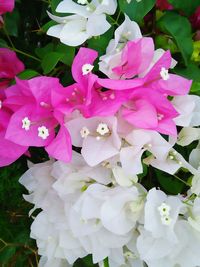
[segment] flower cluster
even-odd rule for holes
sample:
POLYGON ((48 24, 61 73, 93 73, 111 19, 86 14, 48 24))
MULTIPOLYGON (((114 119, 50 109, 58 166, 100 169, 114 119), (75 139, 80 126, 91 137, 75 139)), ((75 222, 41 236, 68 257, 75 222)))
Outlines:
MULTIPOLYGON (((105 54, 98 57, 97 51, 82 46, 74 58, 71 70, 74 83, 64 87, 56 77, 41 76, 25 80, 14 77, 25 68, 14 52, 7 49, 0 49, 0 148, 0 166, 8 165, 27 152, 30 147, 43 147, 49 155, 50 161, 33 165, 19 180, 27 188, 29 194, 23 197, 35 206, 31 213, 36 209, 42 209, 35 218, 31 227, 31 237, 35 239, 41 256, 39 267, 57 267, 72 266, 75 261, 90 254, 94 263, 102 267, 107 259, 110 267, 156 267, 196 267, 200 265, 198 253, 200 246, 200 146, 200 97, 189 93, 192 81, 175 74, 171 71, 177 63, 172 57, 170 51, 155 49, 153 38, 143 37, 138 24, 125 15, 124 22, 118 27, 109 43, 105 54), (156 184, 150 188, 141 182, 146 169, 155 169, 169 174, 189 186, 184 195, 166 195, 156 184), (195 140, 196 144, 187 159, 181 153, 181 147, 189 145, 195 140), (187 180, 180 178, 181 174, 188 176, 187 180), (10 80, 15 78, 16 83, 10 84, 10 80)), ((71 0, 63 0, 56 9, 57 13, 73 14, 60 17, 50 14, 48 15, 59 24, 49 27, 48 34, 59 38, 61 42, 70 46, 78 46, 90 38, 104 33, 111 27, 107 15, 113 15, 117 8, 117 1, 113 0, 92 1, 80 0, 76 3, 71 0)))

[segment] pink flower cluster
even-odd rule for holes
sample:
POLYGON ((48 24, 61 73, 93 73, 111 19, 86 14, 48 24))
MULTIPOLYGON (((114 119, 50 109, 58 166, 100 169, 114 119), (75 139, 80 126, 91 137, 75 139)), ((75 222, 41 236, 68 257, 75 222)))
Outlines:
POLYGON ((15 0, 0 0, 0 23, 3 23, 3 20, 1 15, 2 15, 7 12, 12 12, 14 8, 15 2, 15 0))
MULTIPOLYGON (((86 118, 96 117, 97 116, 106 117, 115 115, 132 128, 147 129, 154 130, 163 134, 176 136, 177 132, 174 120, 179 114, 170 101, 171 97, 178 95, 184 95, 188 93, 191 85, 191 81, 168 72, 172 63, 172 58, 169 51, 164 52, 155 62, 154 55, 154 45, 151 38, 141 38, 133 41, 129 41, 122 51, 121 61, 119 65, 113 68, 113 72, 122 78, 118 79, 100 78, 93 72, 94 63, 98 56, 96 51, 86 48, 81 48, 74 59, 72 66, 72 73, 75 83, 67 87, 63 87, 56 78, 42 76, 27 80, 21 80, 16 77, 16 84, 4 89, 1 95, 0 124, 0 166, 8 165, 28 150, 29 146, 44 147, 50 156, 62 161, 67 162, 71 160, 72 150, 71 138, 66 125, 69 121, 79 114, 86 118)), ((10 57, 7 62, 5 69, 0 72, 2 78, 11 78, 24 68, 21 63, 13 64, 13 55, 11 51, 10 57), (16 69, 12 69, 11 65, 15 65, 16 69)))

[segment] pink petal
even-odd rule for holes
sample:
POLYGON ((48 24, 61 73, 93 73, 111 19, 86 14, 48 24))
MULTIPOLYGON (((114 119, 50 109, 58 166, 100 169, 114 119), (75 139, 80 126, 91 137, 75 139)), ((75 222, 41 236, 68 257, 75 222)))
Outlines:
POLYGON ((144 84, 144 80, 140 78, 137 78, 129 80, 120 80, 110 79, 104 78, 106 79, 100 78, 98 78, 97 83, 103 87, 108 89, 119 90, 123 90, 135 88, 143 85, 144 84))
MULTIPOLYGON (((16 53, 6 48, 0 48, 0 78, 5 78, 12 79, 19 73, 24 70, 24 65, 17 57, 16 53)), ((0 14, 1 12, 1 6, 0 7, 0 14)), ((7 4, 2 4, 4 6, 7 4)), ((6 1, 7 3, 7 0, 6 1)), ((0 3, 1 4, 1 1, 0 3)))
POLYGON ((69 162, 71 160, 72 156, 72 147, 70 134, 65 126, 61 126, 61 127, 56 137, 45 149, 51 157, 52 157, 65 162, 69 162))
POLYGON ((83 47, 79 49, 79 51, 75 57, 72 66, 72 73, 74 80, 78 83, 84 83, 87 78, 88 75, 83 75, 82 70, 83 65, 88 64, 94 65, 93 64, 95 60, 98 56, 98 53, 94 50, 87 48, 83 48, 83 47))
POLYGON ((7 139, 17 144, 19 144, 25 146, 35 146, 39 147, 48 145, 53 139, 55 134, 54 131, 54 127, 56 126, 57 122, 49 114, 45 112, 40 109, 36 109, 36 105, 26 105, 14 113, 11 117, 6 133, 6 139, 7 139), (40 126, 45 126, 49 131, 49 135, 46 139, 42 139, 42 138, 38 136, 38 127, 42 127, 40 126), (30 127, 30 129, 26 131, 26 130, 22 128, 22 120, 26 117, 28 117, 31 122, 33 123, 30 127))
POLYGON ((132 109, 125 109, 125 107, 122 111, 122 115, 126 121, 127 121, 134 126, 138 128, 147 129, 153 129, 158 126, 157 112, 154 106, 147 101, 142 99, 134 102, 135 106, 134 110, 132 109))
POLYGON ((5 132, 1 131, 0 134, 0 167, 6 166, 12 163, 16 160, 27 151, 28 147, 24 146, 21 146, 14 143, 10 141, 5 139, 4 136, 5 136, 5 132))
POLYGON ((0 0, 0 15, 1 15, 7 12, 11 12, 14 8, 15 0, 0 0))
POLYGON ((189 80, 180 76, 172 74, 169 74, 169 79, 165 81, 166 80, 161 79, 152 83, 151 86, 153 88, 157 90, 167 94, 171 96, 179 95, 183 95, 188 94, 189 91, 192 84, 192 80, 189 80))

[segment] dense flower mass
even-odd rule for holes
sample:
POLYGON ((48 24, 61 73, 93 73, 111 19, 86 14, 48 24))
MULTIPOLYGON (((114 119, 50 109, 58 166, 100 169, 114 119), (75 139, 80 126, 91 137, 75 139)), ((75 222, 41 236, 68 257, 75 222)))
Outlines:
MULTIPOLYGON (((178 62, 172 56, 170 50, 157 49, 153 38, 142 35, 138 24, 120 11, 113 23, 112 16, 118 9, 118 2, 114 0, 79 0, 75 2, 71 0, 62 0, 56 8, 57 16, 53 11, 47 15, 58 24, 49 27, 47 34, 55 37, 68 46, 60 45, 59 50, 84 44, 81 48, 71 50, 75 53, 70 67, 70 82, 61 81, 57 75, 44 76, 40 75, 25 79, 16 76, 25 69, 23 63, 19 60, 14 52, 6 48, 0 48, 0 167, 7 166, 24 154, 31 156, 31 147, 43 148, 50 159, 44 162, 35 164, 28 162, 29 170, 18 181, 29 191, 23 198, 34 205, 29 215, 34 213, 30 237, 36 240, 40 258, 39 267, 66 267, 73 266, 77 259, 91 255, 92 263, 102 267, 200 267, 199 248, 200 244, 200 96, 191 94, 192 80, 179 76, 174 68, 178 62), (110 28, 114 35, 106 42, 107 48, 103 53, 89 47, 86 42, 92 38, 104 38, 110 28), (165 184, 171 184, 172 190, 165 190, 165 184), (121 25, 117 20, 122 16, 121 25), (185 154, 185 146, 190 147, 185 154), (40 210, 35 217, 35 209, 40 210)), ((157 6, 162 10, 173 8, 167 1, 157 1, 157 6)), ((12 1, 2 6, 0 0, 0 14, 12 9, 12 1)), ((61 52, 50 51, 53 59, 58 55, 65 62, 61 52)), ((140 8, 144 3, 138 0, 133 3, 140 8)), ((133 1, 127 1, 130 7, 133 1)), ((62 72, 62 66, 57 69, 62 72)))

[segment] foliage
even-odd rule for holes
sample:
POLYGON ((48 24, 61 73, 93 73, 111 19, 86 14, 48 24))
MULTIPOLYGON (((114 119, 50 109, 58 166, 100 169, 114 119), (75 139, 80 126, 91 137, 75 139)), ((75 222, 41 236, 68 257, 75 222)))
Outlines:
MULTIPOLYGON (((42 74, 50 76, 59 77, 64 85, 70 84, 72 80, 70 68, 77 48, 67 46, 61 43, 57 40, 46 35, 46 31, 52 24, 47 15, 46 10, 50 10, 54 13, 59 0, 17 0, 13 13, 7 13, 4 17, 4 25, 0 32, 0 47, 6 47, 17 52, 18 57, 24 62, 27 69, 18 76, 22 79, 28 79, 42 74)), ((200 61, 192 61, 193 45, 195 32, 190 23, 190 17, 200 4, 200 0, 168 0, 174 6, 175 10, 162 12, 158 15, 155 4, 156 0, 143 0, 138 3, 134 0, 129 3, 125 0, 119 0, 119 9, 112 18, 107 18, 112 22, 112 26, 109 31, 99 37, 94 37, 88 40, 84 45, 90 48, 96 49, 101 56, 104 53, 109 41, 112 37, 116 26, 124 20, 123 13, 126 13, 133 20, 139 22, 145 35, 154 37, 156 41, 157 46, 166 49, 171 49, 173 56, 179 63, 174 70, 174 72, 194 80, 191 92, 200 95, 200 71, 199 67, 200 61)), ((26 193, 23 188, 18 182, 19 177, 27 170, 26 156, 23 156, 16 162, 9 166, 0 169, 0 200, 1 204, 0 215, 0 266, 5 267, 12 267, 37 266, 39 255, 38 257, 36 246, 33 240, 29 238, 29 230, 32 219, 28 216, 28 212, 33 207, 23 200, 22 194, 26 193)), ((177 194, 182 192, 188 188, 187 183, 189 179, 184 171, 180 173, 178 179, 160 171, 153 172, 151 169, 140 178, 148 189, 153 185, 152 179, 156 180, 157 185, 170 194, 177 194)), ((31 152, 31 160, 34 162, 44 161, 46 156, 42 150, 40 155, 33 149, 31 152)), ((77 261, 74 266, 87 267, 93 266, 90 257, 77 261)))

